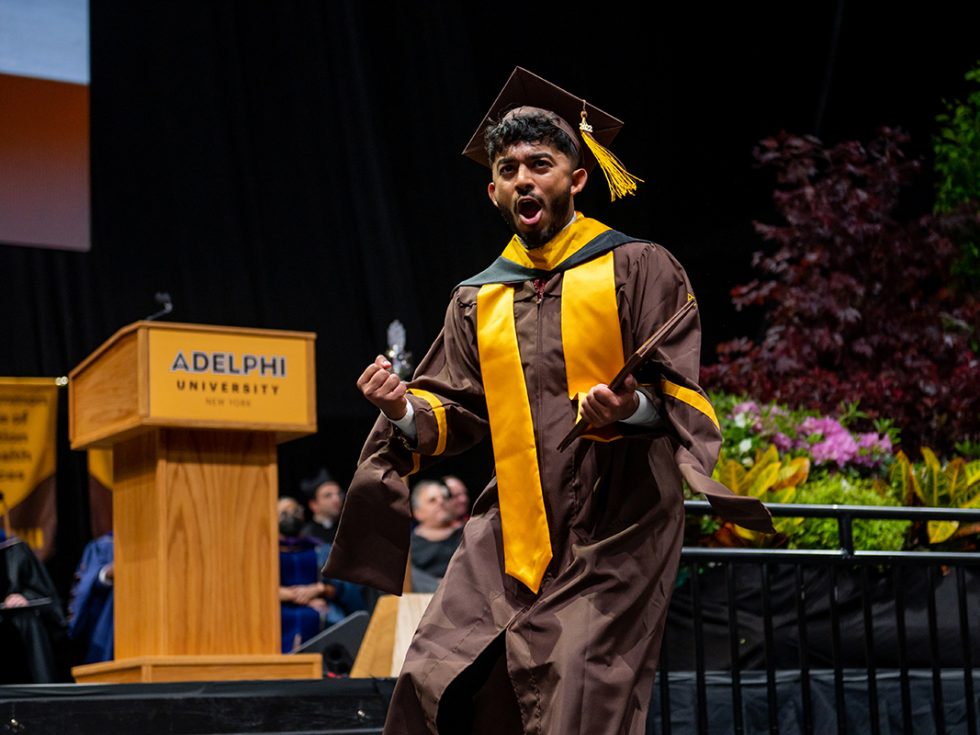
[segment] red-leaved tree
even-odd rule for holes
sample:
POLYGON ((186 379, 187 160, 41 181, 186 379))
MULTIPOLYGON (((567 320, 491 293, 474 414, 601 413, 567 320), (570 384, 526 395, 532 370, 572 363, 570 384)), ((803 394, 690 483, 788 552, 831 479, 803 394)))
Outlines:
POLYGON ((905 134, 886 128, 868 145, 850 141, 829 148, 813 137, 784 134, 761 141, 754 154, 760 165, 775 172, 777 186, 773 199, 783 221, 780 225, 755 223, 755 229, 771 247, 752 256, 759 278, 732 290, 735 307, 762 306, 767 328, 760 343, 741 338, 718 346, 719 362, 703 370, 703 382, 709 387, 831 412, 843 402, 860 401, 860 408, 872 417, 891 417, 902 429, 902 444, 915 452, 922 443, 947 453, 957 441, 980 439, 980 360, 977 353, 980 313, 976 296, 950 288, 950 265, 958 252, 941 219, 929 214, 905 220, 897 214, 900 192, 919 170, 919 163, 904 156, 905 134))

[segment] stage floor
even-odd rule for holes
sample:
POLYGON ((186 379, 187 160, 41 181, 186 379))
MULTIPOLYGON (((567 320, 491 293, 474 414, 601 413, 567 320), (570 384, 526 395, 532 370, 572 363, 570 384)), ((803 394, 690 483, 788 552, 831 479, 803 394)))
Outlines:
MULTIPOLYGON (((212 682, 177 684, 55 685, 0 685, 0 735, 229 735, 236 733, 291 735, 380 735, 395 679, 327 679, 313 681, 212 682)), ((770 732, 770 716, 781 734, 805 732, 807 715, 815 732, 837 732, 838 716, 845 732, 870 732, 867 670, 847 669, 841 678, 843 709, 837 712, 833 671, 811 670, 809 682, 810 704, 802 707, 800 672, 782 671, 775 672, 776 703, 769 708, 765 672, 747 671, 741 674, 742 725, 745 733, 770 732)), ((728 735, 735 731, 732 708, 732 679, 729 672, 705 673, 705 701, 699 717, 696 675, 692 672, 671 672, 669 713, 663 710, 659 680, 654 688, 647 734, 698 732, 701 719, 708 735, 728 735)), ((877 699, 882 732, 935 732, 935 682, 932 671, 911 670, 908 685, 911 720, 904 728, 898 671, 877 671, 877 699)), ((945 732, 970 735, 963 669, 940 672, 945 732)), ((980 687, 973 687, 974 712, 980 711, 980 687)))
POLYGON ((228 735, 235 733, 264 733, 282 735, 371 735, 381 732, 395 679, 327 679, 310 681, 215 682, 177 684, 53 685, 0 685, 0 732, 21 735, 228 735))

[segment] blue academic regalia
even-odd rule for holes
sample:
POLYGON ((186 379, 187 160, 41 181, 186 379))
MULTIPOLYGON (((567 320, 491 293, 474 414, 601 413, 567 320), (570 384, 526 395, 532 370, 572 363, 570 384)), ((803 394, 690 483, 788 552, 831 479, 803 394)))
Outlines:
POLYGON ((363 597, 360 586, 336 580, 323 580, 319 572, 329 552, 330 545, 312 537, 303 536, 298 538, 280 538, 280 586, 287 586, 313 584, 319 581, 330 582, 337 590, 337 596, 328 602, 328 610, 324 619, 317 610, 309 607, 286 602, 281 603, 282 652, 287 653, 297 648, 297 642, 304 642, 317 634, 325 627, 339 622, 352 612, 364 609, 363 597))
POLYGON ((76 572, 76 580, 72 588, 69 606, 69 637, 83 643, 86 649, 84 663, 90 663, 113 660, 114 617, 113 586, 100 581, 99 574, 103 567, 113 562, 113 537, 111 532, 90 542, 86 546, 76 572))

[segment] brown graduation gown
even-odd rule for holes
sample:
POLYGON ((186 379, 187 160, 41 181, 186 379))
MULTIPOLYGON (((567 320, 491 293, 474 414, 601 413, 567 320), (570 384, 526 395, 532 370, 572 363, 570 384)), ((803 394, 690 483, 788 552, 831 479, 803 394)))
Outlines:
MULTIPOLYGON (((562 454, 555 448, 575 422, 575 407, 568 397, 561 339, 562 273, 548 278, 539 294, 530 280, 516 286, 514 305, 516 330, 535 429, 542 484, 554 556, 537 595, 504 573, 496 481, 492 480, 476 502, 462 542, 417 631, 396 688, 385 733, 434 733, 439 700, 449 684, 499 635, 504 634, 508 670, 527 733, 609 735, 643 733, 654 674, 681 546, 684 519, 679 464, 691 464, 710 474, 720 446, 720 435, 706 416, 688 404, 648 392, 670 423, 669 435, 620 425, 626 438, 608 444, 579 439, 562 454)), ((414 460, 399 431, 381 416, 364 448, 325 573, 400 593, 409 545, 410 513, 407 487, 400 478, 412 470, 414 460)), ((445 454, 462 452, 489 435, 476 338, 477 286, 462 286, 453 293, 443 329, 409 386, 434 393, 445 406, 445 454)), ((615 248, 617 296, 624 352, 627 356, 688 300, 690 285, 677 261, 658 245, 634 241, 615 248)), ((701 329, 694 311, 662 345, 657 369, 697 391, 701 329)), ((430 403, 411 395, 419 438, 414 448, 424 467, 439 443, 438 421, 430 403)))

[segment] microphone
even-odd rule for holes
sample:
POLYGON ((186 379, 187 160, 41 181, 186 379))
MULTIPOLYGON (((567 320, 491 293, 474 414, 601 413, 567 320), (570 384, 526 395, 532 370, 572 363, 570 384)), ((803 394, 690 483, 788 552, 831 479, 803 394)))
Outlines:
POLYGON ((162 307, 160 310, 144 318, 144 321, 151 321, 170 314, 174 309, 172 300, 170 294, 166 292, 157 292, 154 297, 157 304, 162 307))

